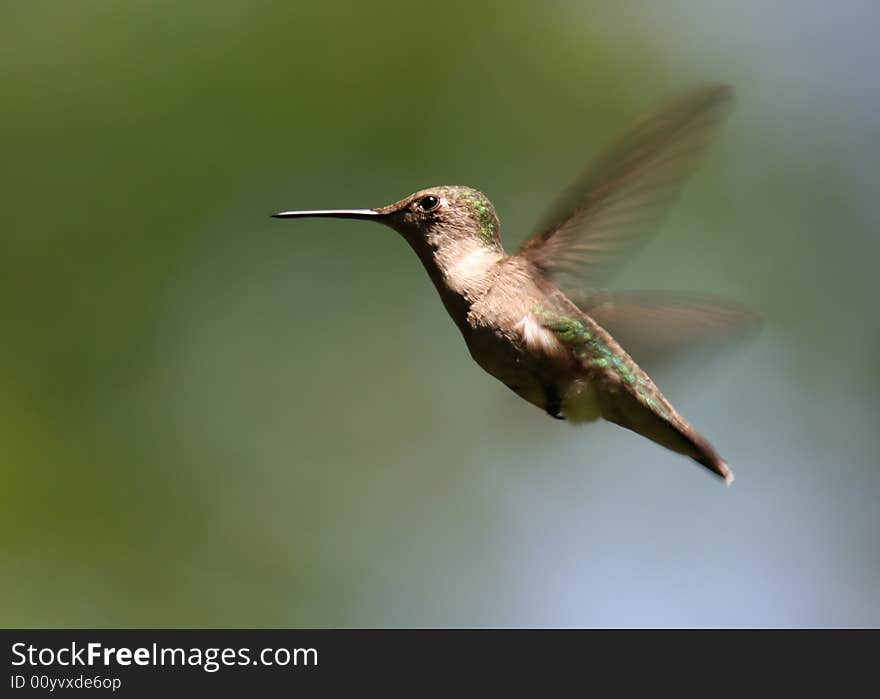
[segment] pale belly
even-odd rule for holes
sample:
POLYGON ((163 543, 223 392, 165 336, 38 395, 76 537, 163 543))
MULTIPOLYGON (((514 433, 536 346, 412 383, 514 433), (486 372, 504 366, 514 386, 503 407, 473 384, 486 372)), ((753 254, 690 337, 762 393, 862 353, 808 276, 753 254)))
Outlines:
POLYGON ((485 371, 503 383, 525 400, 545 411, 559 414, 566 419, 575 422, 595 420, 601 415, 595 387, 587 377, 573 375, 571 370, 552 365, 546 358, 538 358, 523 351, 499 333, 485 328, 470 330, 464 337, 472 357, 485 371))

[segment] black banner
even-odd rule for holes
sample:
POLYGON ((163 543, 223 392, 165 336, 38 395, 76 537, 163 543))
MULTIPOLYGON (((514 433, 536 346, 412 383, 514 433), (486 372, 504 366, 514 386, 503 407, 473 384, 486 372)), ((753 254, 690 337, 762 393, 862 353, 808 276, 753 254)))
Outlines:
POLYGON ((157 692, 209 692, 323 691, 361 687, 394 688, 419 694, 427 690, 464 691, 476 678, 497 690, 530 685, 543 688, 577 688, 586 693, 610 688, 652 690, 721 684, 760 683, 773 676, 784 680, 789 689, 800 682, 814 684, 823 674, 838 689, 856 681, 858 674, 870 669, 871 650, 879 637, 868 631, 672 631, 524 630, 14 630, 1 632, 7 663, 4 697, 37 692, 61 695, 73 691, 109 696, 155 696, 157 692))

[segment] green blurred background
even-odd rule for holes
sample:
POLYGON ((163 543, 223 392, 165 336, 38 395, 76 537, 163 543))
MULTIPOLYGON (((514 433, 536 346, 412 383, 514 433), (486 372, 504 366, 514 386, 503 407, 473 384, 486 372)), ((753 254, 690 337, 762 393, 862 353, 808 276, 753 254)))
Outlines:
POLYGON ((0 375, 0 623, 5 626, 384 626, 879 625, 880 522, 877 280, 879 106, 876 2, 809 2, 528 3, 33 1, 0 9, 2 249, 0 375), (736 84, 738 108, 664 227, 614 281, 620 287, 718 293, 758 309, 766 323, 759 338, 700 365, 686 363, 656 379, 673 402, 726 455, 738 478, 729 489, 690 462, 606 422, 577 429, 545 417, 475 366, 415 257, 391 231, 346 221, 283 222, 268 217, 280 209, 384 205, 426 185, 454 183, 478 186, 496 203, 510 249, 523 238, 554 196, 641 112, 692 83, 710 80, 736 84))

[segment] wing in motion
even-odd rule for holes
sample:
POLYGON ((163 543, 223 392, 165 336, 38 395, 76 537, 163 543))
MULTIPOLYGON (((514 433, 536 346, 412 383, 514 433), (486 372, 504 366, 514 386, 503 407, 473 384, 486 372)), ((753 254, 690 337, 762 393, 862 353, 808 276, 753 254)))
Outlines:
POLYGON ((708 297, 690 294, 672 294, 664 292, 595 292, 587 294, 572 293, 570 297, 580 308, 611 334, 642 367, 649 371, 657 370, 667 364, 684 349, 701 345, 715 349, 729 342, 752 336, 762 326, 759 316, 745 307, 708 297))
POLYGON ((711 138, 712 132, 728 111, 733 95, 732 87, 724 85, 704 85, 691 89, 643 118, 581 177, 553 208, 538 232, 526 241, 517 254, 527 258, 566 291, 584 286, 595 286, 599 273, 615 258, 631 250, 650 232, 656 228, 711 138))
POLYGON ((586 173, 551 211, 544 224, 516 253, 556 284, 565 296, 557 299, 559 308, 542 318, 545 327, 582 362, 587 382, 574 381, 562 398, 562 409, 567 419, 594 419, 599 415, 701 463, 729 482, 734 476, 716 451, 669 403, 636 361, 652 363, 699 339, 720 338, 756 325, 756 316, 740 307, 685 295, 629 293, 617 294, 596 290, 597 282, 613 260, 632 250, 658 226, 732 102, 732 88, 722 85, 704 85, 692 89, 643 118, 586 173), (564 305, 575 305, 584 317, 575 317, 564 305))

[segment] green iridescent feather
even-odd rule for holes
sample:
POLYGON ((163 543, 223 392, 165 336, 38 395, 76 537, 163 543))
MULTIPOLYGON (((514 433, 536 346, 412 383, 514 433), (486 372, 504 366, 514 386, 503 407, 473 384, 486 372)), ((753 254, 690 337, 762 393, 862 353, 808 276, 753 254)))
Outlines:
POLYGON ((571 349, 575 356, 582 360, 586 366, 597 369, 614 371, 623 382, 633 387, 634 391, 651 409, 669 421, 670 416, 664 405, 656 398, 656 390, 649 378, 628 358, 617 354, 594 333, 587 329, 586 323, 582 320, 555 313, 542 306, 538 306, 533 309, 533 313, 543 326, 552 331, 559 341, 571 349))

